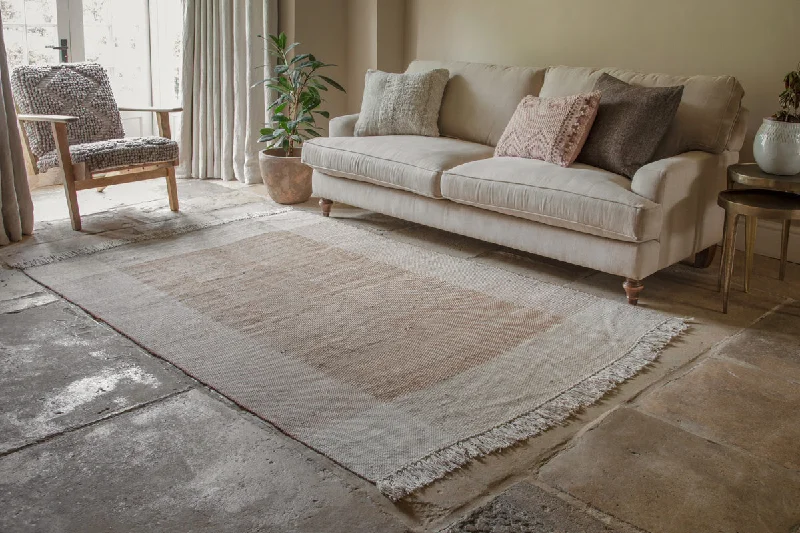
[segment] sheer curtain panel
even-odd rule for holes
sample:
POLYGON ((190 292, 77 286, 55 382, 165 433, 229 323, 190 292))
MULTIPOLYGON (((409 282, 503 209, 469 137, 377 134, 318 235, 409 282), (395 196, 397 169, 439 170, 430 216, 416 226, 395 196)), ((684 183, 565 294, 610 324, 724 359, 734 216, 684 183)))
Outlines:
POLYGON ((0 246, 21 240, 22 236, 31 234, 33 230, 33 206, 29 188, 15 106, 11 91, 5 43, 0 20, 0 95, 2 102, 0 109, 0 210, 2 214, 0 221, 0 246))
POLYGON ((259 130, 266 122, 267 91, 263 85, 251 87, 267 75, 270 63, 265 41, 257 36, 273 33, 277 26, 277 9, 275 0, 186 0, 184 11, 183 108, 181 147, 181 165, 179 171, 180 177, 235 179, 247 183, 261 183, 258 161, 258 152, 262 147, 257 142, 259 130))

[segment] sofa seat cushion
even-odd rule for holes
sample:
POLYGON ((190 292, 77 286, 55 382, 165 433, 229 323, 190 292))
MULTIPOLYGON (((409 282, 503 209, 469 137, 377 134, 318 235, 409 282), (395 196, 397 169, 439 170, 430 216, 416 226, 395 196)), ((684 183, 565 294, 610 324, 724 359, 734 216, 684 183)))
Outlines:
POLYGON ((642 242, 659 238, 662 217, 661 206, 632 192, 630 179, 580 163, 566 168, 542 161, 509 157, 501 157, 464 164, 443 173, 441 184, 443 197, 461 203, 580 232, 630 242, 642 242))
POLYGON ((302 162, 329 175, 357 180, 408 191, 434 198, 441 198, 441 176, 443 171, 471 161, 492 157, 494 149, 490 146, 447 138, 435 138, 416 136, 378 136, 374 137, 341 137, 312 139, 304 144, 302 152, 302 162))

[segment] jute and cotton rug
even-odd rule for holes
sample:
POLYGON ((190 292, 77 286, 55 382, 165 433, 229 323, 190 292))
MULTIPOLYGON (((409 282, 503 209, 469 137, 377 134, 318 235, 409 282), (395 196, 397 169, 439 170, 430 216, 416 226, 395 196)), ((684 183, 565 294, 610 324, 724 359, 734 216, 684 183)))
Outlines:
POLYGON ((29 267, 28 274, 296 439, 374 483, 389 497, 396 500, 477 458, 543 432, 596 400, 650 363, 667 343, 687 327, 680 319, 528 278, 493 266, 429 251, 313 214, 291 211, 103 249, 88 248, 29 267))

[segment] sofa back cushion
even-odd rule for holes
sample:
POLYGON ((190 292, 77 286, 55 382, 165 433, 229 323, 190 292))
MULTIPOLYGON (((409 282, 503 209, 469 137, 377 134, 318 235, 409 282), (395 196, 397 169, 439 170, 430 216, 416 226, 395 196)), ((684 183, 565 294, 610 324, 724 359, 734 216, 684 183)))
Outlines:
POLYGON ((532 95, 537 96, 544 80, 545 69, 528 67, 510 67, 475 63, 459 62, 418 60, 411 63, 406 72, 417 73, 440 68, 450 70, 450 79, 445 90, 439 117, 439 129, 441 135, 492 146, 496 146, 517 107, 525 96, 532 95))
POLYGON ((685 77, 662 74, 647 74, 612 68, 597 68, 557 66, 548 68, 541 92, 542 97, 564 96, 592 91, 602 73, 606 73, 628 83, 649 87, 666 87, 683 85, 684 89, 680 105, 672 123, 656 154, 656 160, 689 151, 698 150, 718 154, 726 150, 738 151, 742 144, 742 136, 736 134, 742 107, 741 102, 745 92, 734 76, 709 76, 701 75, 685 77))

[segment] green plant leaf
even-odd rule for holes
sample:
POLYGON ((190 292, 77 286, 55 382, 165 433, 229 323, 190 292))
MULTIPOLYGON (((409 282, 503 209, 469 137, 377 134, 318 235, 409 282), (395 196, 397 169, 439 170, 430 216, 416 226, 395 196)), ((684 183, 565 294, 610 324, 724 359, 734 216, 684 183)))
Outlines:
POLYGON ((289 66, 282 64, 280 65, 276 65, 274 68, 274 73, 277 74, 281 74, 285 73, 289 70, 289 66))
MULTIPOLYGON (((284 94, 286 94, 290 92, 290 90, 283 86, 272 83, 266 83, 268 88, 284 94)), ((261 83, 263 82, 258 82, 261 83)))
POLYGON ((274 128, 262 128, 260 131, 261 134, 265 136, 271 135, 275 132, 274 128))
POLYGON ((332 79, 326 76, 320 75, 319 77, 333 87, 343 92, 347 91, 338 83, 332 79))
POLYGON ((321 135, 320 133, 314 130, 310 129, 304 129, 303 131, 312 137, 320 137, 321 135))
POLYGON ((330 117, 330 113, 326 111, 316 111, 314 112, 322 116, 327 119, 331 118, 330 117))
POLYGON ((312 56, 310 55, 312 54, 303 53, 305 54, 300 54, 295 56, 290 62, 290 64, 294 65, 296 63, 307 59, 312 56))

